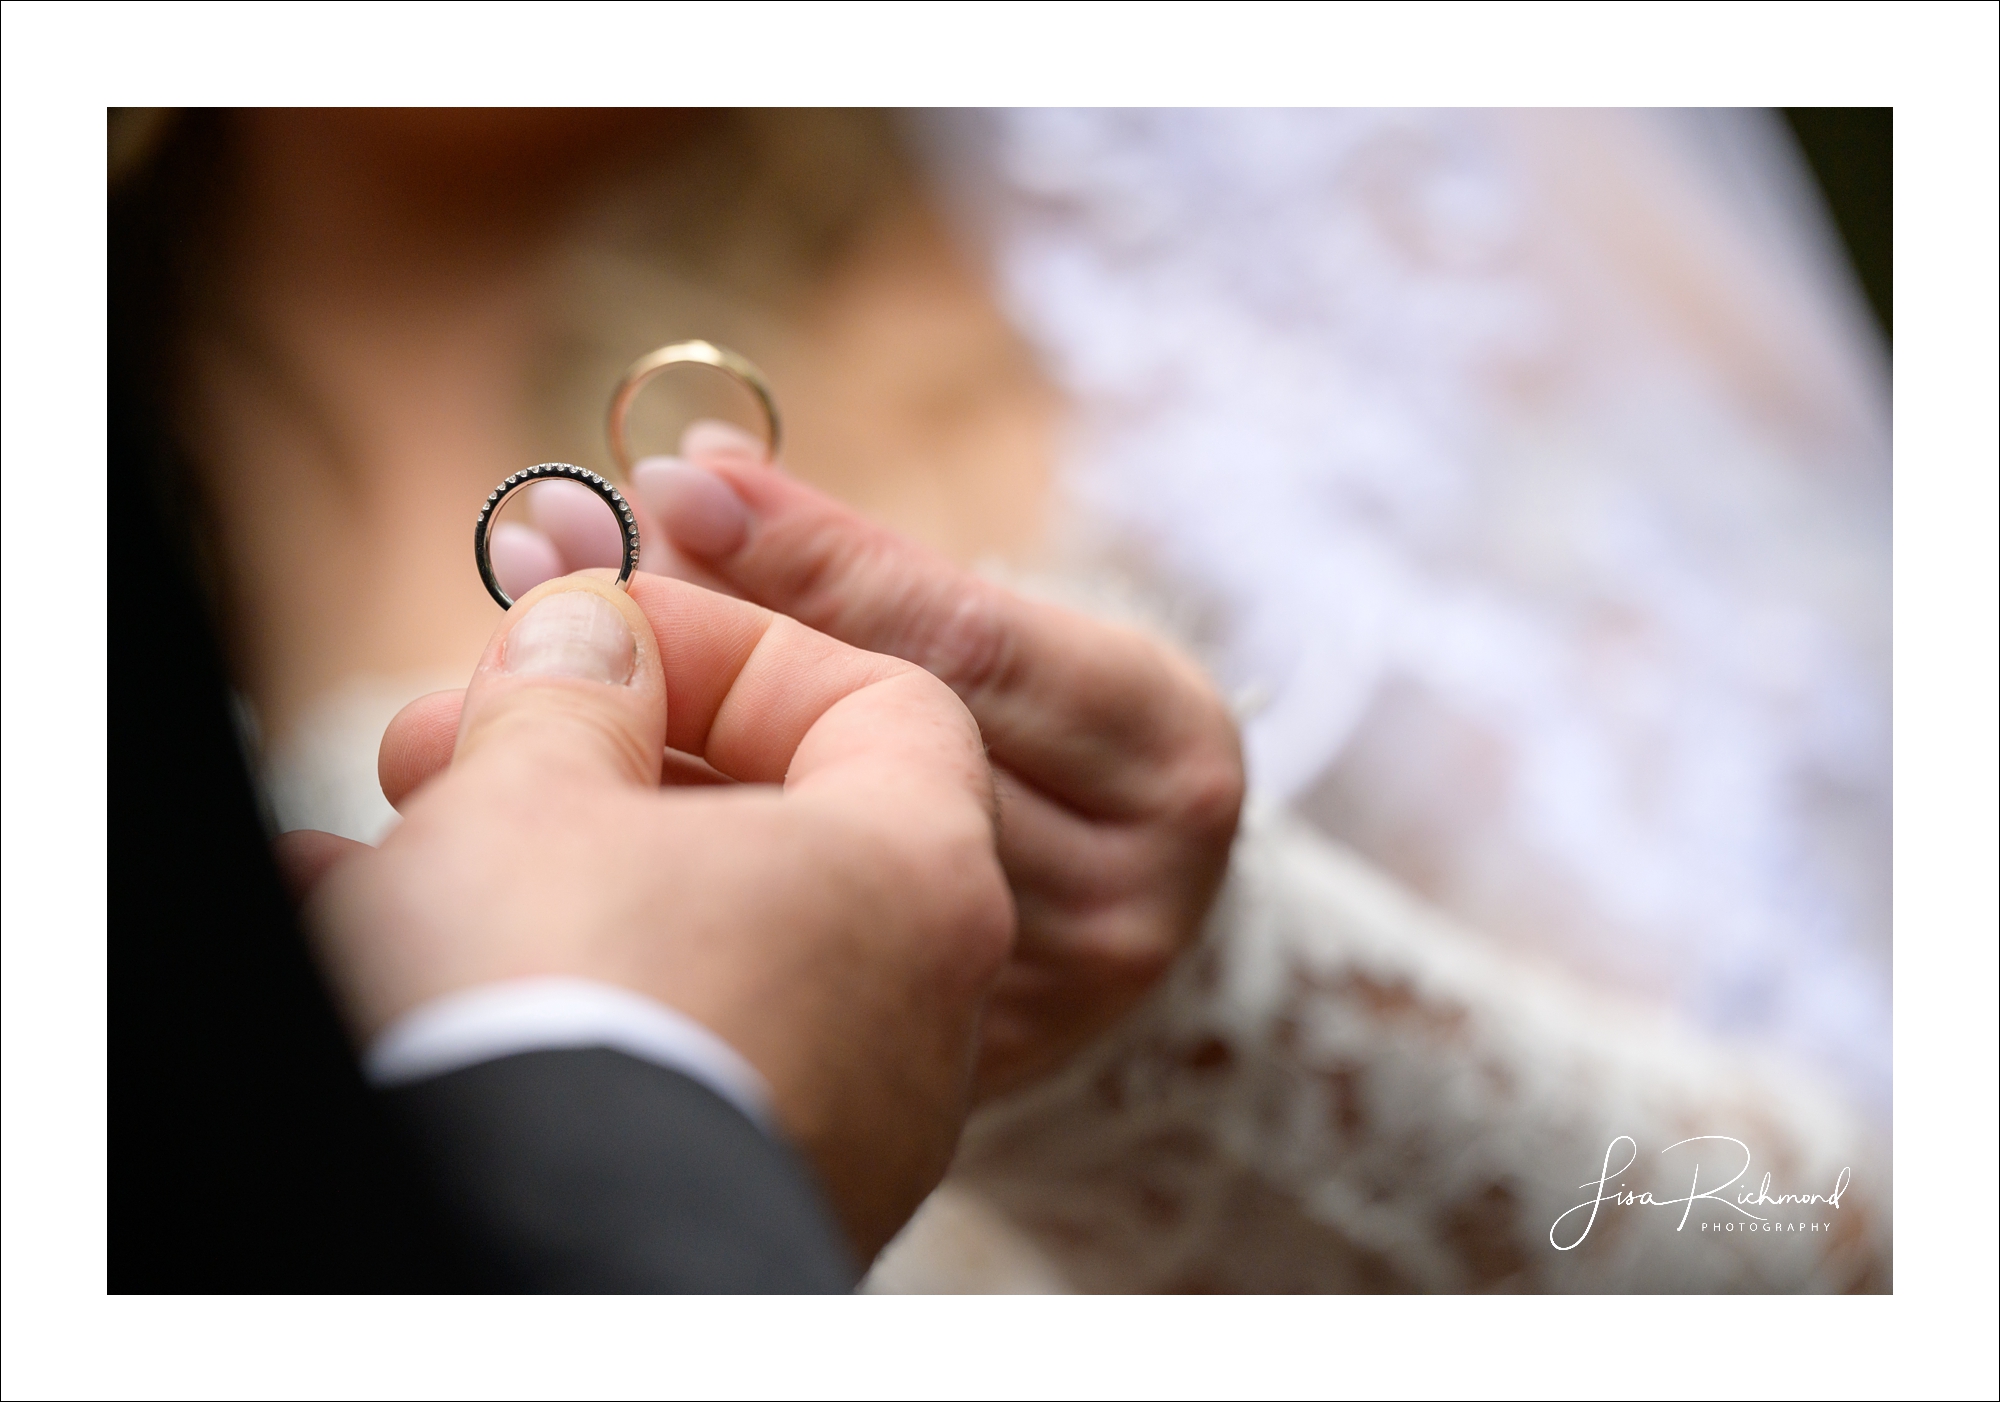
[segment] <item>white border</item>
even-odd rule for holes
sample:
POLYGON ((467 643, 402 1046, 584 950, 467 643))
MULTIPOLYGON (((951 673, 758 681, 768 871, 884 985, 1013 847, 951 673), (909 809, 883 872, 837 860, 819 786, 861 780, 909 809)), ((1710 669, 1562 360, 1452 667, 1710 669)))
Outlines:
POLYGON ((1992 5, 834 6, 756 5, 10 5, 0 15, 4 85, 0 395, 0 681, 4 1051, 4 1391, 9 1395, 870 1395, 1985 1394, 1995 1391, 1996 821, 1996 343, 1996 21, 1992 5), (1891 104, 1897 108, 1896 443, 1897 1295, 1875 1300, 851 1300, 847 1301, 155 1300, 103 1296, 105 584, 71 491, 103 475, 103 109, 107 104, 389 103, 1270 103, 1891 104))

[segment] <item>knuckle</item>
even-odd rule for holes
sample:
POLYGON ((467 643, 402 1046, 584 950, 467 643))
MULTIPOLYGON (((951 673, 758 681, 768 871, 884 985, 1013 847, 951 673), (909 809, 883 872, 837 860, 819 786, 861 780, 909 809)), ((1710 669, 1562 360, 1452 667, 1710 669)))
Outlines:
POLYGON ((1241 748, 1233 726, 1225 718, 1221 724, 1208 727, 1176 764, 1168 806, 1176 825, 1203 837, 1227 840, 1235 832, 1246 790, 1246 780, 1241 748))
POLYGON ((999 863, 990 826, 983 815, 969 805, 964 813, 944 817, 902 833, 898 859, 906 874, 901 884, 907 892, 916 893, 924 926, 948 935, 949 961, 967 983, 982 983, 998 971, 1012 951, 1015 931, 1015 912, 1011 893, 999 863))
POLYGON ((1114 992, 1136 999, 1155 985, 1168 973, 1186 942, 1173 938, 1174 931, 1156 927, 1143 938, 1121 942, 1107 950, 1100 966, 1101 983, 1114 992))
POLYGON ((1005 880, 995 867, 968 884, 969 888, 961 902, 961 917, 956 926, 969 981, 976 985, 983 985, 997 975, 1007 962, 1015 946, 1017 924, 1012 900, 1005 880))
POLYGON ((845 640, 844 624, 861 570, 865 543, 856 524, 830 509, 780 511, 759 525, 750 542, 728 569, 730 581, 755 603, 789 617, 817 631, 845 640))
POLYGON ((964 696, 982 690, 1005 674, 1014 661, 1005 591, 931 557, 884 529, 831 510, 801 515, 777 525, 765 540, 769 599, 804 623, 848 642, 918 665, 964 696))
POLYGON ((823 628, 837 616, 850 578, 856 572, 860 543, 853 525, 831 514, 817 514, 789 519, 772 530, 763 542, 772 601, 811 626, 823 628))
POLYGON ((1094 1000, 1121 1007, 1144 995, 1166 975, 1192 941, 1198 927, 1155 902, 1119 905, 1079 919, 1059 916, 1048 922, 1049 928, 1029 929, 1024 921, 1023 944, 1060 952, 1062 964, 1073 971, 1080 985, 1094 990, 1094 1000))
POLYGON ((967 747, 969 755, 977 757, 982 770, 984 766, 984 743, 977 723, 960 692, 930 669, 898 659, 894 663, 911 686, 921 694, 923 707, 940 725, 956 731, 967 747))
POLYGON ((912 611, 916 614, 907 656, 962 696, 973 696, 998 684, 1010 669, 1014 656, 1013 635, 1006 623, 1004 597, 997 588, 974 580, 970 585, 937 591, 946 595, 912 611))

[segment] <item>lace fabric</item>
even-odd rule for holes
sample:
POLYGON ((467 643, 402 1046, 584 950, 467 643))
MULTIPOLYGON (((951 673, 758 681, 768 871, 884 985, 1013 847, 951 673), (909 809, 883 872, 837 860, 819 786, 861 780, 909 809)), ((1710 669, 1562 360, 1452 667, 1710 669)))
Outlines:
POLYGON ((971 1122, 947 1186, 878 1261, 870 1288, 968 1291, 1066 1289, 1102 1291, 1809 1291, 1887 1289, 1889 1183, 1864 1124, 1823 1080, 1620 1000, 1454 925, 1289 814, 1252 813, 1203 943, 1135 1017, 1056 1078, 984 1110, 971 1122), (1770 1175, 1771 1192, 1829 1194, 1850 1171, 1838 1208, 1697 1203, 1683 1227, 1679 1207, 1605 1206, 1582 1232, 1601 1169, 1637 1160, 1610 1183, 1668 1200, 1695 1190, 1684 1169, 1735 1171, 1738 1151, 1720 1143, 1662 1152, 1693 1135, 1729 1136, 1749 1148, 1747 1187, 1770 1175))

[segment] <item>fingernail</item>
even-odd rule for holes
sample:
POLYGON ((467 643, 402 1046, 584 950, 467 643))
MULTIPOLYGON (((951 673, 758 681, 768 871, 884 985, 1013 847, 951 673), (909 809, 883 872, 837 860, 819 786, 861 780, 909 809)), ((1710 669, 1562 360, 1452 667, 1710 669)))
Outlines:
POLYGON ((713 473, 676 458, 649 458, 634 466, 633 485, 675 545, 693 555, 708 558, 725 556, 740 548, 748 537, 751 520, 748 508, 726 482, 713 473))
POLYGON ((751 465, 762 465, 768 460, 764 440, 735 424, 715 419, 700 419, 689 425, 683 433, 681 441, 681 457, 691 459, 718 459, 740 461, 747 459, 751 465))
POLYGON ((618 685, 627 682, 633 671, 635 656, 634 638, 622 614, 609 602, 589 590, 575 590, 548 595, 533 605, 511 630, 506 638, 503 668, 513 675, 571 678, 618 685))
POLYGON ((618 568, 624 548, 619 522, 596 492, 580 482, 559 480, 538 481, 530 489, 529 514, 535 526, 552 542, 572 570, 587 568, 618 568))
POLYGON ((510 597, 519 598, 541 583, 565 573, 562 558, 555 546, 542 531, 513 521, 501 521, 494 528, 489 539, 489 557, 496 576, 510 597))

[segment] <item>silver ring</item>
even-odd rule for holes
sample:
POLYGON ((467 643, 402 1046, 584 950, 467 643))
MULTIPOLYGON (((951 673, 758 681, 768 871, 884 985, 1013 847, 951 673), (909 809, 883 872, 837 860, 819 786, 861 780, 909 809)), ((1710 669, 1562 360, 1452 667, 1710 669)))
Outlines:
POLYGON ((579 482, 595 491, 611 508, 620 525, 624 547, 616 585, 625 590, 639 560, 640 540, 638 525, 629 503, 610 481, 577 465, 562 463, 542 463, 508 476, 490 493, 480 511, 475 525, 474 544, 476 565, 486 589, 503 609, 511 609, 514 601, 500 585, 490 561, 489 528, 501 504, 514 491, 531 482, 544 479, 565 479, 579 482))

